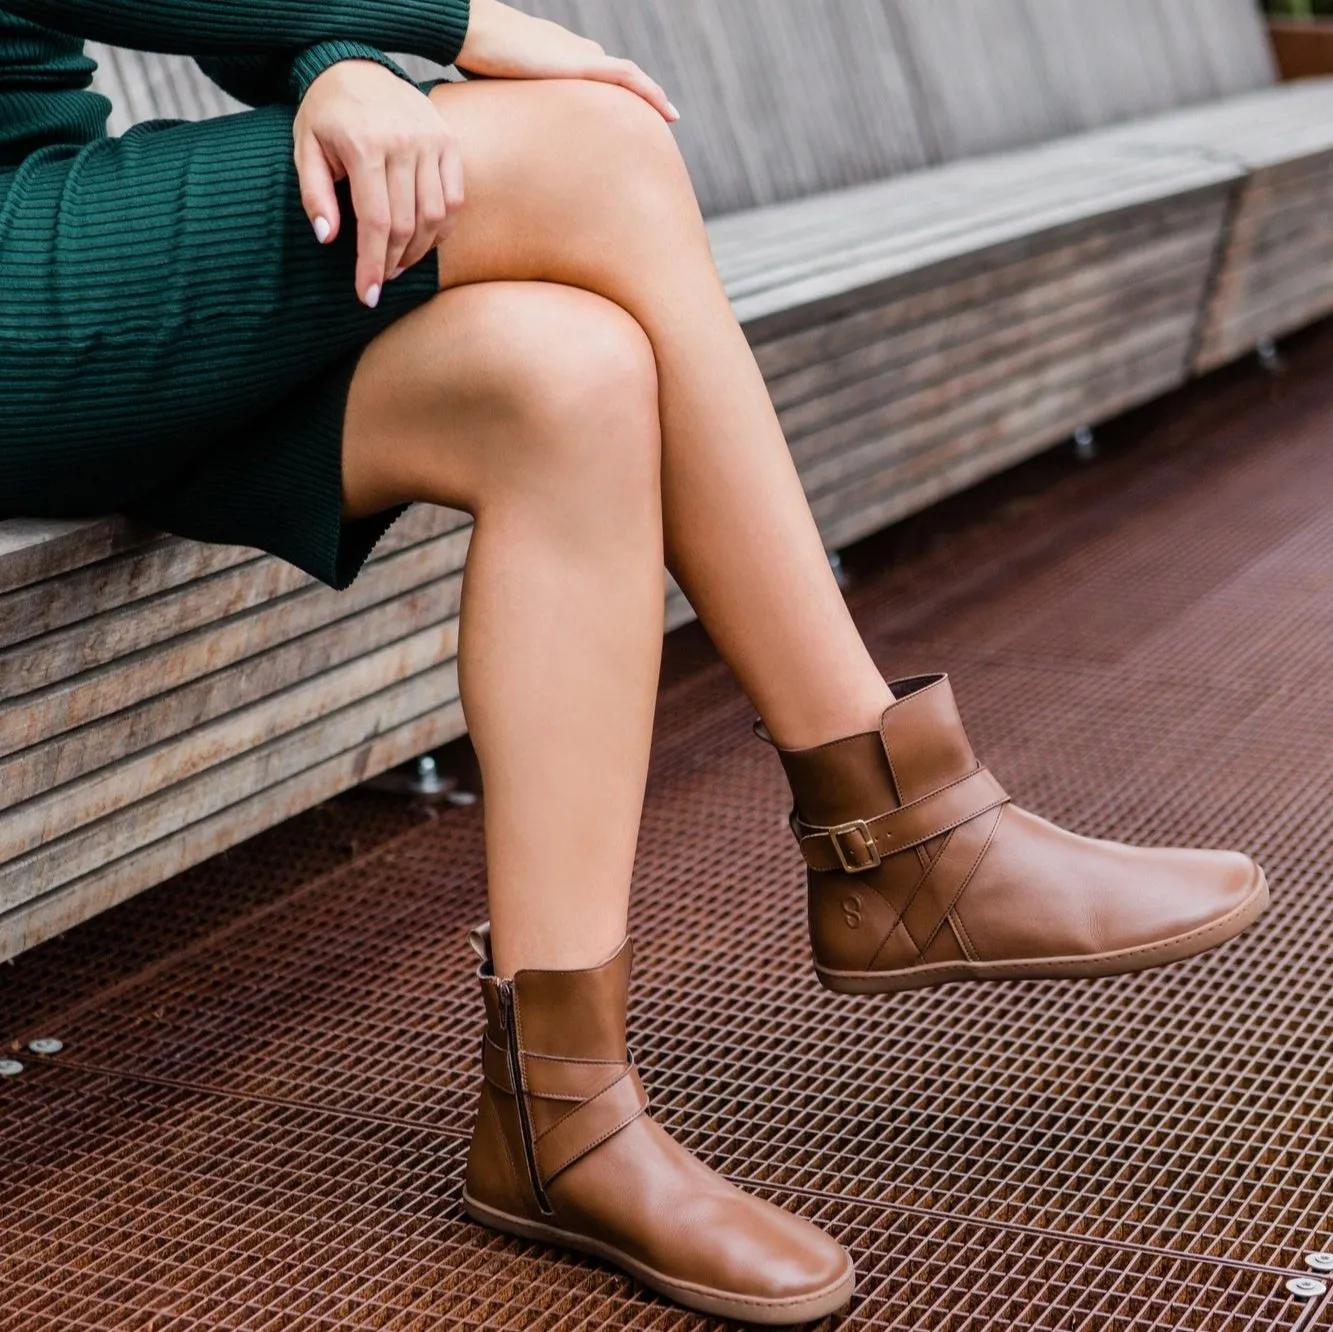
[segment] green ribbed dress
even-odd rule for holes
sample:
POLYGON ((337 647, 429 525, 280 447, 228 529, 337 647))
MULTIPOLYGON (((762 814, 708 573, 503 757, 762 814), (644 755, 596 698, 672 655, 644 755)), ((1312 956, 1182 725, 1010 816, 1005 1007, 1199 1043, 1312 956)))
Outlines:
POLYGON ((403 75, 382 52, 397 49, 452 64, 466 33, 469 0, 0 0, 0 428, 0 517, 76 517, 121 512, 181 536, 265 548, 336 588, 348 585, 398 510, 349 524, 341 519, 341 441, 347 392, 359 355, 375 334, 438 290, 433 256, 388 285, 378 310, 366 310, 354 294, 355 232, 347 191, 340 193, 347 223, 335 244, 319 246, 302 208, 292 156, 292 121, 301 97, 317 75, 342 58, 374 59, 403 75), (88 90, 94 65, 83 53, 83 39, 193 56, 217 84, 257 109, 200 123, 149 121, 115 140, 106 135, 107 101, 88 90))

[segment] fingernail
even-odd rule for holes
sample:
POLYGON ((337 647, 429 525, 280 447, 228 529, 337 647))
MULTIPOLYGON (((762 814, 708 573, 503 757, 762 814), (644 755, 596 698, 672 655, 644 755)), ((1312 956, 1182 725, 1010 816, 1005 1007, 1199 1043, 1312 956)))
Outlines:
POLYGON ((380 284, 372 284, 372 286, 366 291, 364 301, 367 307, 371 309, 376 308, 379 302, 381 294, 381 288, 380 284))
POLYGON ((322 216, 314 218, 313 226, 315 234, 319 243, 322 244, 326 243, 331 233, 332 229, 330 222, 322 216))
POLYGON ((680 119, 680 112, 669 100, 667 103, 667 108, 673 121, 680 119))
POLYGON ((401 276, 406 270, 404 267, 399 267, 392 272, 389 276, 389 280, 395 280, 401 276))

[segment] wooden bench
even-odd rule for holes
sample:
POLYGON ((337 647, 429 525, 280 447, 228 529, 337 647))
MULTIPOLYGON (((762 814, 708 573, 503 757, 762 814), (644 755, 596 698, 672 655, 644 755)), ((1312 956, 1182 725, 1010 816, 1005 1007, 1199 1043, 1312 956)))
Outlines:
MULTIPOLYGON (((767 378, 827 544, 835 548, 1333 308, 1327 200, 1333 151, 1333 84, 1275 88, 1271 57, 1251 0, 986 0, 533 0, 532 7, 633 56, 660 77, 686 114, 677 130, 707 215, 718 265, 767 378)), ((8 956, 348 786, 462 733, 454 664, 459 584, 470 531, 463 515, 418 507, 395 527, 353 589, 337 595, 269 557, 137 531, 118 518, 75 523, 0 522, 0 957, 8 956)), ((99 49, 102 85, 117 106, 114 130, 149 115, 210 116, 232 106, 188 61, 99 49)), ((691 613, 670 589, 670 623, 691 613)))

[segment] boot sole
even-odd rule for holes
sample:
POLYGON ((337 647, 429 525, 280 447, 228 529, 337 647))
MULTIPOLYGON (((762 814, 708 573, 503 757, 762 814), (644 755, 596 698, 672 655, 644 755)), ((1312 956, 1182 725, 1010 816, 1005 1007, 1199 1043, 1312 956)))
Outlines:
POLYGON ((1269 893, 1265 874, 1259 868, 1257 884, 1245 901, 1224 916, 1195 929, 1153 944, 1099 954, 992 962, 963 961, 925 965, 893 971, 859 971, 837 970, 814 963, 819 980, 827 989, 844 994, 894 993, 957 981, 1096 978, 1138 972, 1198 955, 1232 939, 1250 925, 1268 905, 1269 893))
POLYGON ((607 1262, 629 1273, 645 1286, 696 1312, 756 1324, 785 1326, 815 1321, 837 1311, 851 1301, 855 1274, 850 1258, 845 1275, 824 1289, 805 1296, 777 1299, 743 1296, 669 1278, 610 1245, 554 1227, 493 1209, 476 1201, 463 1191, 463 1206, 470 1217, 482 1225, 509 1234, 578 1251, 607 1262))

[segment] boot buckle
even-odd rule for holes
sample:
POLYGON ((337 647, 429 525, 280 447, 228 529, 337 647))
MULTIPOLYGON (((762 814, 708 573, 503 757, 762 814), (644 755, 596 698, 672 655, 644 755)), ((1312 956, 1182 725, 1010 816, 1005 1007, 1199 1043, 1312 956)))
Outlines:
POLYGON ((857 820, 829 828, 827 832, 843 871, 849 874, 857 874, 876 868, 881 864, 882 858, 875 840, 865 820, 857 820), (861 852, 869 858, 862 860, 850 858, 841 838, 854 832, 862 839, 861 852))

